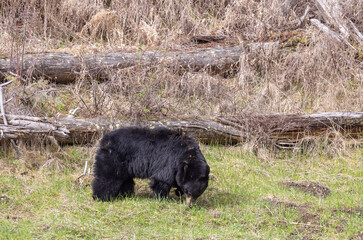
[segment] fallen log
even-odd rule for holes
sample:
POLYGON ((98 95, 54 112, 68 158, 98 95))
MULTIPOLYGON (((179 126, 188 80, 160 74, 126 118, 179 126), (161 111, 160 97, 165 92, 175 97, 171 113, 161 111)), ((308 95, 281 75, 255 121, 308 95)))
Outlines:
POLYGON ((264 49, 278 46, 278 43, 258 43, 248 44, 244 49, 240 46, 235 46, 208 48, 185 51, 168 52, 159 50, 147 51, 137 51, 133 52, 117 51, 104 54, 98 54, 81 56, 77 56, 67 53, 53 53, 25 54, 23 57, 23 62, 16 62, 16 58, 11 60, 8 56, 0 55, 0 82, 3 81, 7 73, 16 72, 22 72, 34 77, 43 77, 58 83, 68 83, 72 82, 79 76, 83 70, 86 70, 91 77, 98 78, 103 78, 107 77, 107 72, 111 69, 122 69, 132 67, 139 67, 162 64, 163 66, 195 71, 203 69, 211 70, 221 72, 230 70, 233 66, 237 67, 238 62, 241 55, 244 51, 251 52, 260 51, 264 49), (17 71, 21 65, 23 71, 17 71))
POLYGON ((309 114, 299 115, 297 114, 253 116, 245 117, 236 116, 227 118, 219 117, 216 120, 226 126, 234 126, 235 129, 245 133, 249 132, 252 134, 257 133, 261 139, 267 139, 279 146, 288 147, 292 147, 304 140, 313 137, 317 137, 325 139, 333 139, 340 136, 355 139, 363 139, 363 112, 328 112, 326 113, 309 114))
POLYGON ((9 125, 5 125, 0 122, 0 139, 43 139, 49 136, 54 137, 59 144, 83 144, 92 143, 106 132, 122 127, 135 125, 149 127, 151 128, 164 126, 176 130, 181 130, 196 137, 202 141, 209 142, 235 142, 239 141, 240 133, 231 127, 212 121, 206 120, 178 121, 156 121, 133 123, 128 121, 118 120, 96 119, 82 119, 68 118, 56 119, 33 117, 13 115, 7 115, 9 125))
POLYGON ((293 146, 305 138, 314 136, 326 138, 332 138, 339 134, 342 136, 357 139, 360 141, 363 137, 363 112, 335 112, 331 113, 327 113, 304 115, 299 115, 295 114, 285 115, 247 116, 219 117, 212 120, 203 120, 199 119, 186 121, 154 121, 133 123, 128 121, 118 120, 96 119, 87 119, 63 118, 59 119, 45 118, 11 115, 7 115, 8 126, 0 122, 0 139, 47 139, 49 136, 60 144, 86 144, 96 142, 105 132, 122 127, 133 125, 153 127, 163 126, 177 130, 181 130, 191 135, 205 143, 210 143, 233 144, 259 136, 265 137, 275 144, 282 146, 293 146))

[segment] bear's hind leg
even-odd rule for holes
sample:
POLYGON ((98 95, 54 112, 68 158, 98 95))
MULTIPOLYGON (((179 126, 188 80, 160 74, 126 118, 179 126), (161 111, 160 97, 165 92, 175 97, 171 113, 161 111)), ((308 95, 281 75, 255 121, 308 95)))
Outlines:
POLYGON ((153 179, 152 179, 150 183, 150 187, 153 191, 153 197, 156 198, 166 198, 168 195, 171 188, 172 187, 168 184, 164 182, 153 179))
POLYGON ((113 199, 118 197, 122 188, 124 181, 117 179, 98 177, 96 177, 93 182, 92 185, 93 193, 93 197, 94 199, 98 199, 102 201, 110 201, 113 199))

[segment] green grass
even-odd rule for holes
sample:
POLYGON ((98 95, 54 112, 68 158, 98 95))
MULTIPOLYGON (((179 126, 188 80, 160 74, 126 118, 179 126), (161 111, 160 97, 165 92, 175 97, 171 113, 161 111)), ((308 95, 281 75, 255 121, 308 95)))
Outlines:
MULTIPOLYGON (((148 180, 137 180, 135 197, 109 202, 95 202, 91 196, 91 177, 83 178, 84 182, 81 186, 76 180, 83 171, 84 162, 89 158, 87 149, 68 147, 65 154, 58 156, 57 168, 43 168, 39 165, 28 165, 27 161, 34 163, 34 159, 18 160, 3 156, 0 164, 0 239, 7 239, 231 239, 348 239, 360 233, 363 228, 363 168, 362 163, 363 149, 354 149, 345 155, 330 157, 323 153, 312 156, 295 154, 260 159, 253 154, 238 147, 200 146, 211 168, 212 178, 206 191, 191 208, 173 194, 166 200, 155 200, 149 197, 148 180), (318 197, 294 188, 284 186, 278 183, 287 180, 299 181, 306 180, 318 182, 330 188, 331 193, 327 198, 318 197)), ((39 153, 39 161, 45 161, 44 154, 39 153)))

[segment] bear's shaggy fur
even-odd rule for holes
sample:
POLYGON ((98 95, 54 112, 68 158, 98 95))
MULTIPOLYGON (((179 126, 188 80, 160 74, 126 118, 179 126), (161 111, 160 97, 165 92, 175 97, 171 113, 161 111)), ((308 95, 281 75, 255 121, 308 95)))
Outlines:
POLYGON ((107 133, 102 139, 96 155, 96 159, 94 167, 94 173, 95 177, 92 184, 93 192, 93 198, 105 201, 109 201, 115 198, 127 196, 134 194, 134 182, 133 178, 151 178, 150 187, 153 191, 154 197, 167 197, 169 192, 172 187, 176 188, 175 193, 180 196, 185 193, 189 200, 194 200, 200 196, 208 186, 209 174, 210 169, 197 144, 192 138, 175 131, 170 130, 166 128, 159 128, 151 129, 136 127, 123 128, 107 133))

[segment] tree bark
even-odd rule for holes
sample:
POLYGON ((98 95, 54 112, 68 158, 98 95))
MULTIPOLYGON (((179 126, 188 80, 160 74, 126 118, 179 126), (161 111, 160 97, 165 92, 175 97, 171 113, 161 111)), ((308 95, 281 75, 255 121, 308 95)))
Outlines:
POLYGON ((60 144, 84 144, 96 142, 105 132, 122 127, 134 125, 152 127, 150 128, 162 126, 177 130, 181 130, 205 143, 235 144, 250 139, 262 137, 280 146, 292 146, 300 142, 303 138, 315 136, 327 138, 335 138, 337 135, 361 140, 363 132, 363 112, 335 112, 331 113, 327 113, 304 115, 299 115, 295 114, 287 115, 245 116, 236 116, 227 118, 221 117, 211 120, 169 121, 156 121, 133 123, 126 121, 118 120, 96 119, 84 119, 66 118, 56 119, 10 115, 7 116, 9 126, 0 122, 0 139, 45 139, 50 136, 60 144))
POLYGON ((103 78, 107 77, 107 71, 111 69, 121 69, 131 67, 140 67, 161 64, 171 68, 179 68, 192 71, 196 71, 204 69, 220 72, 231 70, 234 64, 236 68, 240 57, 243 52, 258 51, 274 46, 278 43, 255 43, 247 45, 245 49, 240 46, 236 46, 209 48, 192 50, 189 51, 167 52, 159 50, 139 52, 131 52, 121 51, 99 54, 81 56, 77 56, 67 53, 53 53, 25 54, 23 57, 23 64, 18 63, 14 60, 11 61, 7 56, 0 56, 0 82, 4 80, 6 73, 15 72, 19 66, 23 66, 22 72, 34 77, 43 77, 52 80, 57 83, 66 83, 73 82, 81 73, 84 69, 92 77, 99 78, 103 78))

